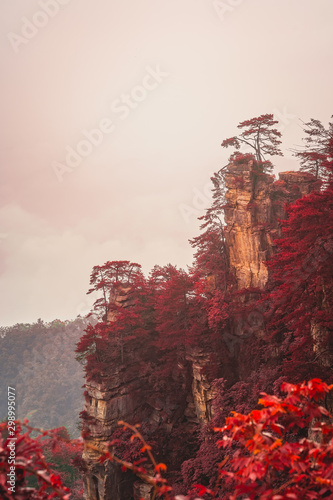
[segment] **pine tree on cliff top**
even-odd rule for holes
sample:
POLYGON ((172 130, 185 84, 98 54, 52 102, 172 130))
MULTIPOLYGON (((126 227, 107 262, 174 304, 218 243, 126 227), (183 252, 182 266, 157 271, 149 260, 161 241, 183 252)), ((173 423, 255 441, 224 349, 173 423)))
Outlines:
POLYGON ((271 162, 265 159, 265 155, 277 155, 282 156, 283 154, 279 148, 281 133, 277 129, 272 127, 279 122, 273 118, 273 114, 265 114, 239 123, 238 128, 243 131, 238 135, 224 140, 221 145, 225 147, 233 146, 238 152, 242 146, 249 147, 255 152, 255 158, 264 171, 271 171, 273 167, 271 162))

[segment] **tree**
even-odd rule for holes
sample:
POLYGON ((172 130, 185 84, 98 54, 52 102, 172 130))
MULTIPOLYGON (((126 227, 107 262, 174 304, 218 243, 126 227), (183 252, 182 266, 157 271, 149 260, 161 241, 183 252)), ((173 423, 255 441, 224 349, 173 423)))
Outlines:
POLYGON ((94 326, 90 324, 85 328, 84 333, 77 344, 77 348, 75 352, 77 353, 76 360, 82 364, 86 364, 87 360, 91 358, 91 356, 95 355, 96 351, 97 343, 97 339, 103 337, 103 330, 105 330, 105 324, 103 329, 102 328, 103 323, 99 324, 99 323, 94 326))
POLYGON ((189 275, 183 270, 169 264, 163 267, 155 266, 151 274, 150 278, 152 285, 155 289, 155 311, 156 329, 159 334, 158 346, 163 351, 167 351, 171 353, 170 364, 174 357, 175 347, 184 347, 190 331, 192 307, 194 298, 193 281, 189 275))
MULTIPOLYGON (((333 263, 332 259, 333 249, 333 184, 332 179, 323 191, 315 191, 291 204, 287 208, 287 219, 282 222, 283 237, 276 241, 278 252, 268 263, 270 271, 269 289, 265 298, 268 308, 266 313, 267 331, 279 338, 282 343, 278 348, 284 352, 284 364, 288 377, 308 377, 310 370, 319 369, 320 351, 325 350, 328 357, 332 355, 331 333, 333 329, 333 263)), ((325 164, 329 175, 333 170, 333 159, 326 154, 325 164)), ((324 372, 319 375, 324 378, 324 372)))
POLYGON ((287 394, 283 399, 263 393, 259 402, 264 408, 253 410, 247 415, 234 412, 232 416, 228 417, 225 426, 214 430, 224 433, 219 446, 230 451, 231 459, 226 458, 221 469, 221 474, 227 485, 231 483, 233 494, 222 497, 231 500, 245 496, 250 500, 259 499, 276 500, 291 499, 312 499, 333 498, 333 427, 329 419, 332 418, 328 412, 321 404, 333 386, 329 386, 318 379, 313 379, 308 382, 296 385, 285 383, 280 388, 287 394))
POLYGON ((268 171, 272 170, 272 166, 271 162, 265 160, 265 155, 277 155, 282 156, 283 154, 279 148, 281 133, 275 128, 271 128, 279 122, 273 119, 273 114, 265 114, 239 123, 238 128, 240 129, 244 129, 241 134, 224 140, 221 145, 225 147, 233 146, 238 152, 243 144, 254 150, 256 160, 263 169, 268 171))
POLYGON ((93 310, 104 320, 106 320, 109 309, 109 295, 112 289, 114 289, 120 286, 130 286, 138 276, 142 276, 141 267, 139 264, 128 261, 107 261, 103 266, 94 266, 90 278, 90 285, 94 285, 88 290, 87 295, 95 291, 102 291, 102 297, 97 299, 93 305, 93 310))
POLYGON ((304 147, 292 150, 295 156, 301 160, 300 171, 306 171, 314 175, 317 180, 319 178, 325 181, 328 177, 328 172, 326 166, 326 162, 327 156, 333 156, 333 122, 329 122, 327 130, 319 120, 312 119, 308 122, 303 124, 303 130, 306 135, 304 139, 304 147))
MULTIPOLYGON (((214 428, 215 432, 224 433, 218 443, 224 457, 219 466, 218 481, 210 489, 200 484, 193 485, 197 494, 214 499, 235 500, 239 498, 275 500, 294 500, 301 499, 316 500, 333 497, 333 432, 332 417, 322 404, 332 388, 317 378, 297 385, 282 383, 281 390, 287 394, 284 398, 263 393, 258 403, 263 407, 244 414, 235 412, 227 418, 225 426, 214 428)), ((44 457, 43 448, 51 450, 54 457, 60 454, 74 457, 82 448, 82 442, 75 440, 69 443, 67 434, 60 430, 45 431, 31 428, 26 420, 23 424, 28 430, 23 434, 20 422, 15 422, 15 446, 16 452, 15 479, 6 479, 14 476, 10 467, 13 439, 8 437, 5 423, 0 424, 0 492, 4 500, 50 500, 54 498, 69 500, 69 490, 63 484, 60 476, 55 473, 44 457), (29 476, 38 479, 37 487, 28 487, 29 476), (7 487, 7 481, 15 483, 15 493, 7 487), (30 437, 31 431, 39 431, 39 436, 35 438, 30 437), (41 441, 42 437, 48 437, 49 442, 41 441)), ((100 454, 100 462, 110 461, 134 473, 153 488, 155 497, 167 500, 189 500, 194 497, 175 496, 163 473, 167 469, 165 463, 158 463, 137 425, 133 426, 120 421, 123 431, 131 431, 130 443, 136 442, 131 448, 124 446, 116 434, 112 440, 97 447, 95 443, 85 443, 87 447, 100 454)), ((79 460, 74 461, 75 466, 83 467, 79 460)), ((58 467, 63 467, 62 456, 58 467)))
POLYGON ((79 442, 75 440, 71 440, 69 433, 65 427, 50 430, 52 437, 42 441, 43 452, 45 456, 46 462, 50 464, 52 468, 56 470, 62 481, 71 491, 71 500, 78 500, 82 498, 83 490, 82 478, 79 470, 82 466, 82 460, 81 455, 82 451, 79 442))
MULTIPOLYGON (((24 433, 20 421, 13 421, 9 431, 6 421, 0 424, 0 495, 3 500, 13 500, 17 499, 22 500, 50 500, 54 498, 65 500, 69 500, 70 496, 69 489, 64 485, 60 476, 53 469, 52 465, 47 462, 44 455, 42 438, 48 436, 53 444, 54 444, 58 437, 51 431, 42 431, 38 429, 34 429, 28 426, 28 421, 24 419, 23 424, 27 429, 24 433), (31 437, 32 431, 41 431, 37 437, 31 437), (30 483, 33 478, 36 487, 31 487, 30 483)), ((78 453, 79 449, 77 446, 76 450, 78 453)))
POLYGON ((202 222, 200 226, 201 234, 189 241, 191 245, 195 250, 195 260, 191 270, 195 285, 195 290, 197 298, 197 306, 202 312, 201 316, 206 316, 208 329, 205 333, 212 346, 216 341, 220 342, 229 319, 235 312, 235 308, 239 314, 241 307, 240 302, 233 293, 235 279, 230 270, 228 250, 225 239, 224 209, 227 205, 226 194, 225 176, 228 171, 228 167, 223 167, 210 178, 213 184, 213 203, 199 219, 202 222))
POLYGON ((213 194, 213 201, 212 206, 207 209, 205 214, 198 219, 202 222, 200 226, 201 234, 190 241, 191 246, 196 249, 195 258, 195 263, 192 272, 198 278, 196 279, 211 277, 219 288, 226 290, 228 263, 228 257, 224 234, 224 215, 223 210, 226 204, 225 193, 226 189, 225 182, 225 175, 227 171, 227 167, 223 167, 210 178, 213 184, 212 192, 213 194))

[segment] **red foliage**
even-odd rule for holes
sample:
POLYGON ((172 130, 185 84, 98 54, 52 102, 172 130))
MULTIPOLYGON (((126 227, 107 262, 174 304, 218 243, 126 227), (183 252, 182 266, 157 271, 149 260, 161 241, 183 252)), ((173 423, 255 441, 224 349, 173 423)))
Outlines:
MULTIPOLYGON (((35 429, 29 428, 27 419, 23 422, 27 429, 24 433, 20 421, 13 422, 15 426, 8 431, 6 422, 0 424, 0 491, 1 499, 6 500, 49 500, 53 498, 60 498, 64 500, 68 500, 70 497, 69 489, 65 487, 59 474, 55 473, 52 466, 46 461, 43 449, 45 445, 42 439, 45 436, 49 436, 49 446, 54 447, 58 438, 53 431, 44 431, 35 438, 31 438, 31 432, 35 429), (28 487, 28 480, 33 477, 37 478, 38 488, 28 487), (14 435, 10 434, 14 431, 14 435)), ((70 444, 71 448, 76 445, 70 444)))
MULTIPOLYGON (((155 322, 158 339, 156 342, 157 347, 161 350, 161 354, 169 352, 175 359, 181 355, 183 350, 186 345, 195 345, 201 337, 206 325, 206 320, 205 311, 200 307, 202 298, 196 285, 195 279, 197 278, 194 274, 190 275, 183 270, 170 265, 162 267, 156 265, 151 274, 151 285, 154 289, 154 294, 155 322), (175 347, 177 351, 175 354, 175 347)), ((169 362, 166 357, 165 363, 169 362)), ((168 360, 172 363, 172 359, 168 360)))
MULTIPOLYGON (((225 167, 213 175, 213 204, 201 218, 201 234, 190 242, 196 251, 194 264, 189 273, 170 265, 162 267, 156 266, 147 280, 142 276, 139 266, 125 261, 107 263, 103 266, 94 268, 91 284, 104 295, 96 303, 96 308, 105 312, 104 321, 89 327, 78 345, 79 356, 86 361, 87 379, 106 380, 112 364, 131 370, 134 379, 138 371, 147 375, 147 387, 136 389, 144 406, 146 393, 151 399, 163 391, 167 391, 168 405, 176 410, 178 420, 170 422, 167 405, 160 411, 161 421, 154 436, 167 456, 178 455, 172 463, 184 461, 185 453, 181 433, 188 422, 184 416, 187 401, 181 401, 189 392, 187 370, 192 369, 188 354, 195 346, 211 357, 201 372, 211 383, 214 378, 227 376, 228 380, 216 380, 217 395, 214 405, 214 425, 220 425, 231 409, 241 412, 251 411, 253 428, 257 433, 244 440, 251 422, 237 413, 229 420, 232 446, 226 468, 228 475, 248 498, 255 498, 254 487, 248 485, 251 480, 260 489, 272 484, 270 497, 264 488, 262 498, 293 498, 286 470, 298 463, 304 463, 295 458, 301 445, 309 457, 315 448, 300 441, 298 434, 308 426, 311 418, 325 416, 325 411, 315 409, 315 402, 305 406, 305 399, 327 391, 320 381, 314 381, 300 389, 284 386, 300 400, 278 399, 278 387, 283 380, 298 381, 316 375, 328 381, 330 374, 319 358, 324 350, 332 354, 333 244, 333 198, 332 183, 325 186, 325 190, 308 195, 287 208, 288 220, 282 222, 284 238, 277 242, 279 253, 271 260, 269 286, 263 302, 256 302, 259 290, 238 290, 230 271, 228 250, 225 244, 223 211, 226 206, 224 177, 226 172, 225 167), (251 453, 259 445, 274 454, 272 472, 268 461, 263 465, 256 462, 261 456, 259 451, 253 456, 254 470, 247 471, 251 453), (108 297, 125 283, 132 297, 127 308, 112 302, 108 297), (265 410, 255 409, 258 391, 275 392, 275 396, 263 398, 265 410), (279 425, 284 425, 286 442, 279 444, 279 425), (171 433, 163 435, 165 422, 173 427, 171 433), (271 415, 271 400, 280 406, 271 415), (244 467, 246 480, 243 485, 239 472, 244 467), (140 352, 140 360, 131 358, 131 352, 140 352), (321 333, 314 339, 313 327, 318 327, 321 333), (173 450, 165 444, 166 439, 171 443, 177 441, 173 450), (237 448, 244 444, 246 449, 243 455, 237 448), (263 320, 264 313, 267 321, 265 338, 263 320), (271 430, 272 437, 265 434, 268 426, 271 430), (115 320, 107 321, 109 312, 115 320), (283 424, 273 420, 281 417, 283 424), (309 411, 309 416, 300 414, 309 411)), ((268 167, 261 154, 279 154, 279 132, 272 128, 274 115, 263 115, 238 125, 245 130, 240 136, 224 141, 223 146, 247 144, 254 148, 257 156, 234 153, 234 161, 253 161, 254 178, 268 167)), ((202 483, 201 492, 207 496, 215 487, 215 471, 222 459, 227 460, 227 450, 215 448, 216 437, 209 426, 202 433, 202 442, 197 456, 183 463, 182 471, 185 484, 202 483)), ((139 465, 141 449, 121 445, 123 456, 139 465)), ((297 483, 301 489, 307 484, 321 488, 311 469, 297 483)), ((284 181, 273 184, 279 207, 286 192, 284 181)), ((327 156, 322 161, 322 166, 332 173, 332 158, 327 156)), ((329 472, 323 470, 325 482, 329 472)))
POLYGON ((329 178, 326 162, 327 158, 332 155, 333 133, 333 122, 330 122, 328 128, 326 129, 319 120, 312 119, 306 123, 305 122, 303 130, 305 134, 304 143, 305 143, 303 148, 295 149, 294 153, 301 161, 301 170, 309 172, 317 178, 322 179, 325 183, 329 178))
POLYGON ((254 150, 256 159, 261 165, 263 171, 272 169, 272 164, 265 161, 264 155, 283 155, 279 148, 281 133, 275 128, 271 128, 279 122, 273 119, 273 114, 265 114, 239 123, 238 128, 244 129, 240 135, 227 139, 222 142, 222 147, 227 147, 231 146, 238 150, 244 145, 254 150))
POLYGON ((233 184, 237 187, 243 188, 242 187, 244 186, 244 182, 245 182, 243 178, 243 177, 236 176, 233 180, 233 184))
POLYGON ((99 315, 100 319, 106 320, 106 317, 109 310, 109 294, 112 289, 119 287, 119 285, 130 286, 137 280, 143 277, 140 264, 132 263, 128 261, 107 261, 103 266, 94 266, 90 278, 90 285, 94 285, 88 290, 87 295, 95 291, 102 291, 102 297, 96 300, 93 306, 93 311, 99 315))
POLYGON ((267 330, 285 339, 284 348, 287 357, 285 363, 289 363, 287 368, 289 377, 294 376, 298 370, 298 377, 306 377, 310 369, 308 363, 315 362, 318 352, 325 350, 329 354, 332 349, 330 342, 330 333, 333 329, 333 318, 332 314, 333 300, 333 185, 331 181, 324 191, 311 193, 287 207, 287 220, 281 221, 284 237, 276 242, 280 251, 268 264, 271 272, 270 289, 265 298, 266 306, 267 330), (321 331, 320 338, 316 338, 312 333, 314 328, 321 331))
POLYGON ((265 407, 245 415, 233 412, 233 416, 228 417, 225 427, 216 430, 225 433, 218 444, 225 449, 235 442, 241 446, 233 455, 227 465, 221 469, 221 473, 227 484, 231 482, 234 493, 227 498, 234 500, 240 495, 245 495, 249 499, 270 499, 275 500, 304 498, 311 499, 332 498, 333 490, 333 425, 326 420, 331 417, 326 409, 320 406, 320 402, 333 386, 328 386, 319 379, 314 379, 298 385, 282 384, 282 390, 288 394, 283 399, 265 394, 258 402, 265 407), (296 436, 304 429, 312 431, 314 438, 296 436))

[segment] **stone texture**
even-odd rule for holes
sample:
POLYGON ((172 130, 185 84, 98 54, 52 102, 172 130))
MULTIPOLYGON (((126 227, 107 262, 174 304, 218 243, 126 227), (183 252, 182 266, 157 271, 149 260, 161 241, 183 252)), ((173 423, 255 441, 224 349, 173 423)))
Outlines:
POLYGON ((134 484, 134 500, 140 500, 144 499, 147 500, 151 500, 153 495, 153 488, 150 484, 145 484, 137 480, 134 484))
POLYGON ((192 391, 188 398, 188 403, 185 414, 190 421, 198 423, 208 423, 212 417, 212 401, 215 395, 215 392, 211 385, 211 382, 205 372, 205 368, 210 365, 210 353, 206 352, 201 349, 188 349, 187 358, 191 365, 192 369, 192 391))
POLYGON ((226 225, 225 234, 229 257, 230 266, 236 277, 238 289, 247 288, 264 288, 268 278, 268 271, 265 263, 274 252, 274 242, 281 234, 281 228, 278 219, 285 218, 284 205, 293 201, 312 191, 315 181, 314 177, 310 174, 298 172, 284 172, 279 174, 279 181, 275 182, 273 176, 266 174, 258 174, 253 169, 253 162, 242 164, 230 165, 226 177, 226 184, 227 190, 226 195, 227 207, 225 211, 225 221, 226 225))
MULTIPOLYGON (((161 429, 168 436, 177 422, 185 420, 188 431, 212 419, 212 401, 214 397, 214 390, 208 376, 211 353, 200 349, 187 349, 183 380, 179 382, 178 389, 180 393, 176 402, 172 394, 158 394, 153 391, 143 396, 142 389, 148 386, 149 373, 133 375, 133 366, 143 355, 146 346, 142 345, 138 351, 124 352, 125 363, 120 358, 112 364, 107 375, 102 383, 86 382, 87 395, 85 409, 94 420, 89 427, 91 435, 86 442, 99 446, 108 441, 119 420, 131 422, 135 419, 148 422, 156 429, 161 429)), ((226 177, 226 194, 227 206, 225 210, 225 235, 230 267, 235 276, 238 289, 249 288, 263 288, 267 282, 268 276, 266 261, 275 251, 274 240, 282 234, 279 219, 285 218, 284 203, 293 201, 312 190, 315 184, 313 176, 298 172, 281 172, 278 181, 274 181, 273 176, 255 173, 252 162, 248 163, 229 165, 226 177)), ((98 463, 98 454, 86 448, 83 456, 87 466, 87 472, 84 479, 86 500, 110 500, 151 499, 151 487, 142 483, 130 473, 123 474, 116 465, 106 462, 102 465, 98 463)), ((110 297, 111 308, 106 319, 111 322, 117 321, 117 307, 131 307, 133 299, 129 288, 123 287, 113 291, 110 297)), ((240 377, 242 368, 238 366, 235 352, 230 363, 223 367, 226 372, 234 371, 240 377)), ((233 328, 237 335, 243 336, 242 325, 235 322, 233 328)))

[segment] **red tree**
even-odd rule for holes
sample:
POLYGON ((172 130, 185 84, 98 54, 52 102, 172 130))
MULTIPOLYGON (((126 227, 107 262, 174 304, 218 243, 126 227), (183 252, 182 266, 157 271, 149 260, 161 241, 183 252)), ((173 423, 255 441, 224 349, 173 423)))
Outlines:
POLYGON ((273 118, 273 114, 265 114, 239 123, 238 128, 244 129, 241 134, 224 140, 221 145, 224 147, 234 146, 236 150, 240 150, 241 146, 247 146, 254 150, 257 162, 263 166, 264 170, 271 170, 272 166, 271 162, 265 160, 265 155, 278 155, 282 156, 282 152, 279 148, 281 133, 275 128, 271 128, 279 122, 273 118))
POLYGON ((93 306, 93 311, 98 314, 99 317, 106 320, 109 309, 109 303, 110 293, 113 288, 121 285, 126 286, 130 286, 138 277, 142 277, 141 267, 139 264, 128 261, 107 261, 103 266, 94 266, 90 278, 90 285, 94 285, 88 290, 87 295, 95 291, 102 291, 102 297, 96 300, 93 306))
POLYGON ((293 150, 295 156, 299 158, 301 163, 300 170, 312 173, 316 178, 327 179, 329 173, 326 164, 326 158, 332 155, 333 127, 333 122, 330 122, 327 129, 323 125, 319 120, 312 119, 308 122, 303 124, 304 126, 303 130, 305 134, 304 142, 304 146, 293 150))
MULTIPOLYGON (((266 296, 268 311, 266 312, 268 332, 277 334, 280 339, 284 339, 283 351, 285 356, 286 375, 290 378, 298 373, 298 377, 307 377, 312 363, 318 361, 322 364, 325 357, 332 355, 331 335, 333 330, 333 318, 332 314, 333 302, 333 184, 331 180, 324 191, 314 192, 298 200, 287 208, 288 219, 282 222, 283 238, 277 241, 279 251, 269 264, 271 275, 269 292, 266 296)), ((325 166, 331 173, 333 163, 329 156, 325 158, 325 166)))
POLYGON ((199 277, 214 277, 215 284, 219 283, 219 288, 225 289, 226 287, 228 264, 228 258, 224 235, 224 214, 223 210, 226 204, 225 195, 226 188, 225 181, 226 166, 212 176, 211 179, 213 186, 212 190, 213 200, 212 206, 207 209, 205 214, 198 219, 201 221, 200 229, 203 233, 189 241, 191 245, 196 251, 194 267, 191 272, 199 277))
POLYGON ((246 416, 235 412, 228 418, 225 427, 216 430, 224 433, 219 445, 227 450, 233 443, 238 445, 237 452, 231 452, 232 456, 220 470, 227 486, 231 481, 233 494, 222 497, 235 500, 244 494, 249 499, 285 500, 333 498, 333 427, 327 418, 332 418, 324 407, 319 405, 333 386, 328 386, 319 379, 314 379, 298 385, 282 384, 282 390, 288 394, 283 399, 265 394, 258 402, 265 408, 258 410, 254 410, 246 416))
POLYGON ((196 303, 193 278, 183 270, 169 264, 163 267, 155 266, 152 271, 149 280, 150 286, 153 290, 154 300, 154 318, 156 333, 156 338, 154 343, 158 350, 160 362, 158 364, 155 384, 160 385, 162 381, 168 379, 170 384, 170 377, 174 378, 184 375, 184 367, 186 363, 185 356, 186 344, 193 344, 196 340, 196 335, 200 335, 201 331, 200 325, 200 321, 196 321, 200 311, 195 307, 196 303))
POLYGON ((53 431, 42 431, 37 437, 33 438, 31 436, 33 429, 28 426, 28 421, 25 419, 24 424, 27 430, 23 431, 21 423, 17 421, 11 423, 15 424, 8 431, 6 422, 0 424, 0 495, 2 500, 49 500, 53 498, 59 498, 63 500, 69 500, 70 496, 69 490, 63 483, 59 473, 55 472, 54 467, 48 463, 44 455, 44 447, 42 438, 48 436, 50 440, 51 446, 57 441, 57 437, 53 431), (28 482, 33 478, 38 485, 35 487, 31 487, 28 482))

